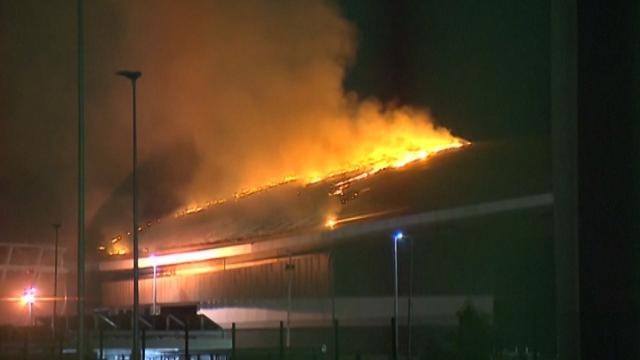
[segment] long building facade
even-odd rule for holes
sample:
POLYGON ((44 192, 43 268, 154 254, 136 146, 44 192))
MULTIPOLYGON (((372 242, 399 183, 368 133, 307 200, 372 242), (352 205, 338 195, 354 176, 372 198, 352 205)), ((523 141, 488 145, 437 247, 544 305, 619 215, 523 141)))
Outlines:
MULTIPOLYGON (((290 346, 321 348, 334 321, 338 321, 349 344, 361 344, 343 351, 360 352, 374 334, 388 334, 394 314, 394 283, 398 284, 398 322, 404 351, 408 351, 407 339, 413 339, 411 349, 414 353, 433 351, 430 345, 455 332, 463 309, 470 305, 491 323, 494 346, 499 349, 526 348, 539 353, 553 353, 555 344, 554 328, 553 199, 545 154, 527 152, 537 142, 522 143, 479 144, 437 156, 399 171, 388 171, 351 185, 339 198, 331 195, 334 184, 330 182, 307 186, 288 184, 160 222, 142 230, 142 245, 140 293, 144 311, 181 305, 194 305, 196 310, 224 330, 236 326, 244 331, 277 332, 283 322, 290 346), (394 234, 404 233, 394 254, 394 234), (466 176, 471 169, 475 177, 466 176)), ((127 310, 131 305, 130 256, 114 254, 101 259, 95 274, 100 293, 100 305, 113 311, 127 310)), ((274 336, 246 336, 246 347, 268 347, 274 336)), ((384 353, 391 345, 388 335, 368 345, 371 352, 384 353)))

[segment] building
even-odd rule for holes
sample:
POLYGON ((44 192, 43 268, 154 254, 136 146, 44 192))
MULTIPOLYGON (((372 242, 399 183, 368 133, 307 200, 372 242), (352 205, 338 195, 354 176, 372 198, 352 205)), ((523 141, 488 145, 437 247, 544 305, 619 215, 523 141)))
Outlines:
MULTIPOLYGON (((554 332, 553 197, 551 193, 550 160, 545 139, 526 139, 516 142, 480 143, 442 153, 399 169, 391 169, 345 184, 345 176, 307 185, 292 182, 203 207, 145 226, 141 233, 141 303, 150 313, 154 303, 160 308, 189 304, 225 330, 233 323, 248 333, 239 344, 248 347, 273 347, 278 336, 249 336, 251 331, 277 331, 282 320, 292 347, 320 347, 327 344, 333 319, 338 319, 344 338, 341 350, 351 354, 361 351, 385 352, 391 345, 387 330, 394 313, 394 235, 401 231, 405 237, 398 244, 400 351, 406 351, 408 337, 407 322, 411 322, 413 344, 426 344, 438 329, 456 329, 460 309, 469 301, 495 324, 496 340, 501 348, 525 347, 552 354, 555 340, 554 332), (379 341, 368 343, 372 336, 380 337, 379 341), (411 297, 411 320, 407 315, 411 297)), ((101 253, 112 252, 98 264, 102 307, 125 310, 131 306, 131 258, 116 250, 127 247, 125 238, 110 247, 106 242, 101 253)), ((413 345, 413 352, 427 351, 418 345, 413 345)))

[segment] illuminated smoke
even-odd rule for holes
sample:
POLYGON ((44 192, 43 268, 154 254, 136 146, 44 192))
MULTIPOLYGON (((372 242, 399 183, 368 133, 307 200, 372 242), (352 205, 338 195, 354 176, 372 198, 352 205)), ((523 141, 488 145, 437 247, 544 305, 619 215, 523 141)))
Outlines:
MULTIPOLYGON (((354 62, 356 29, 340 14, 339 8, 321 0, 245 1, 116 1, 87 2, 87 218, 95 223, 126 224, 130 219, 131 113, 129 84, 113 74, 124 67, 143 71, 139 84, 139 153, 144 172, 141 177, 141 210, 145 219, 166 215, 188 204, 224 198, 240 190, 280 181, 289 175, 309 181, 358 164, 381 149, 391 149, 400 142, 410 151, 419 152, 428 139, 453 140, 446 130, 434 127, 428 113, 421 109, 397 108, 347 92, 342 85, 347 67, 354 62), (164 154, 171 149, 178 149, 173 157, 164 154)), ((26 1, 1 3, 3 25, 0 67, 2 73, 0 106, 0 164, 2 188, 11 189, 0 194, 6 209, 0 219, 2 236, 32 241, 51 238, 50 222, 62 221, 61 238, 72 240, 75 235, 76 125, 75 6, 71 1, 26 1)))
MULTIPOLYGON (((193 179, 183 193, 185 204, 219 198, 243 189, 281 181, 286 178, 298 178, 308 182, 358 167, 378 168, 381 159, 393 165, 424 155, 423 150, 440 149, 459 142, 446 129, 435 127, 426 111, 401 107, 386 107, 374 99, 360 100, 356 94, 346 93, 342 85, 346 67, 355 59, 354 28, 339 14, 339 9, 323 1, 306 1, 176 2, 172 1, 140 2, 128 2, 119 9, 126 15, 127 32, 118 51, 120 63, 144 71, 139 87, 141 123, 146 153, 152 152, 154 147, 185 137, 194 140, 201 161, 193 179)), ((126 85, 122 84, 112 95, 126 105, 126 85)))

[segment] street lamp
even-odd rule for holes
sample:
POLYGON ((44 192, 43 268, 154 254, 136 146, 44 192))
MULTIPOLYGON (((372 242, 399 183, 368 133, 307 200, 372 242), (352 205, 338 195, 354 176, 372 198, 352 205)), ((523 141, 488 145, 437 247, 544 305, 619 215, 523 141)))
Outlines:
POLYGON ((32 287, 29 288, 24 290, 22 297, 22 302, 27 305, 28 305, 29 321, 31 326, 35 325, 34 323, 33 304, 35 303, 36 297, 36 289, 32 287))
POLYGON ((410 236, 409 241, 409 255, 410 259, 409 282, 409 291, 407 305, 407 354, 409 359, 413 358, 412 357, 412 300, 413 294, 414 272, 414 256, 413 252, 414 244, 414 238, 410 236))
POLYGON ((137 129, 136 106, 136 81, 142 74, 138 71, 121 70, 115 74, 124 77, 130 80, 132 87, 132 182, 133 227, 132 231, 133 237, 133 294, 132 325, 132 336, 133 340, 132 353, 132 359, 137 360, 140 358, 139 345, 139 325, 138 321, 139 313, 139 272, 138 261, 139 257, 138 248, 138 230, 137 197, 137 129))
POLYGON ((394 350, 394 359, 398 359, 398 242, 404 238, 404 235, 400 230, 393 235, 394 253, 394 350))

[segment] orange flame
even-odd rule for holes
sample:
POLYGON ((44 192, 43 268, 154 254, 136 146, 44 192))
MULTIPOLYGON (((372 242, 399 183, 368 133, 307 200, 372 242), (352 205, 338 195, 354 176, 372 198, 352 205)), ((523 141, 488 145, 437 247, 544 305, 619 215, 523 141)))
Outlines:
MULTIPOLYGON (((380 110, 377 106, 366 103, 360 107, 356 122, 347 129, 341 129, 328 143, 316 144, 308 141, 293 145, 291 157, 292 161, 291 168, 295 170, 275 181, 267 181, 266 184, 252 187, 236 192, 230 199, 238 199, 293 181, 297 181, 307 185, 325 181, 335 181, 330 195, 339 195, 354 182, 364 179, 386 169, 400 169, 417 162, 425 160, 437 153, 462 147, 471 143, 466 140, 453 136, 447 129, 436 127, 426 113, 406 108, 397 109, 386 112, 380 110), (303 157, 303 161, 299 161, 300 153, 309 155, 303 157), (324 147, 330 148, 323 152, 324 147), (297 175, 290 174, 298 171, 297 175)), ((179 216, 196 213, 227 200, 223 199, 203 204, 193 203, 175 215, 179 216)), ((339 128, 338 124, 350 123, 342 119, 332 124, 339 128)), ((274 164, 276 168, 281 168, 281 164, 274 164)))
MULTIPOLYGON (((262 185, 238 191, 228 198, 200 203, 194 202, 175 213, 175 217, 197 214, 213 206, 245 197, 291 182, 299 182, 306 185, 327 181, 332 185, 328 195, 340 197, 345 195, 347 190, 353 183, 364 179, 386 169, 401 169, 417 162, 424 161, 435 154, 469 145, 468 141, 451 135, 448 130, 436 127, 430 123, 428 118, 422 118, 424 114, 418 115, 416 120, 410 117, 411 111, 405 110, 394 113, 392 121, 372 120, 373 134, 360 135, 355 134, 350 144, 343 144, 344 154, 327 153, 328 161, 315 167, 312 163, 304 168, 310 169, 297 176, 289 175, 283 176, 280 181, 272 181, 262 185)), ((331 230, 339 225, 380 215, 376 213, 356 217, 340 219, 333 217, 327 218, 324 226, 331 230)), ((110 255, 128 255, 127 249, 121 246, 114 246, 122 237, 119 235, 111 239, 111 247, 100 246, 99 251, 105 251, 110 255)), ((151 227, 150 221, 145 227, 151 227)))

